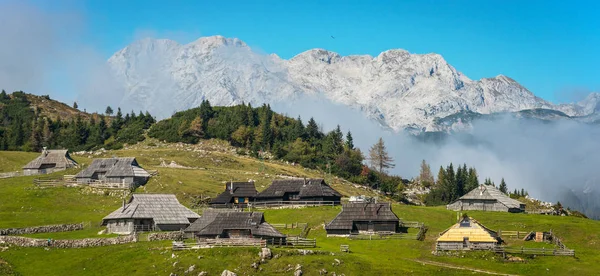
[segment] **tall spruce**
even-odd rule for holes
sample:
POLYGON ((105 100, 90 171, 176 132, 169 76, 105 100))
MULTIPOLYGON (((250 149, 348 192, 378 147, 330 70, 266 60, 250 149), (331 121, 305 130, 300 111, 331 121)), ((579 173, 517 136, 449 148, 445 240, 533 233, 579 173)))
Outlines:
POLYGON ((105 114, 109 116, 113 114, 113 109, 109 106, 108 105, 105 111, 105 114))
POLYGON ((449 195, 449 201, 452 201, 458 198, 458 193, 456 187, 456 173, 454 169, 453 163, 449 163, 451 164, 447 166, 446 171, 446 185, 445 189, 446 191, 449 195))
POLYGON ((349 149, 354 149, 353 139, 352 135, 350 131, 348 131, 346 135, 346 137, 345 146, 349 149))
POLYGON ((499 186, 499 190, 504 193, 507 194, 508 192, 507 187, 507 183, 506 185, 505 181, 503 177, 499 186))
POLYGON ((378 141, 370 148, 369 155, 369 159, 371 166, 375 169, 380 173, 385 173, 387 169, 395 167, 394 161, 392 157, 388 153, 383 140, 380 136, 378 141))
POLYGON ((465 193, 467 193, 472 190, 478 187, 479 186, 479 182, 477 172, 475 168, 469 168, 468 172, 468 176, 467 185, 465 188, 465 193))

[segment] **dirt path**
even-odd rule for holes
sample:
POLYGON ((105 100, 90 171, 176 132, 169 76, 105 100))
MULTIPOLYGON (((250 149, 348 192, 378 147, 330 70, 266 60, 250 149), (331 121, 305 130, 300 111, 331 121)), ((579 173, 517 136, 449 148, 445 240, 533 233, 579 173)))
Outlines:
POLYGON ((464 270, 486 274, 495 275, 517 276, 519 275, 512 274, 500 273, 484 270, 465 267, 438 262, 433 261, 423 260, 410 259, 402 258, 406 260, 417 262, 425 265, 429 265, 447 268, 453 269, 464 270))

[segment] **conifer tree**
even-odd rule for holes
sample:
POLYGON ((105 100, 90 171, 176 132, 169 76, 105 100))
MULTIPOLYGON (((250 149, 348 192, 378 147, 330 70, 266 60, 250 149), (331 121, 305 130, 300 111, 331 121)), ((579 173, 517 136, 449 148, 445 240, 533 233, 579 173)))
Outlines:
POLYGON ((507 186, 503 177, 499 186, 499 190, 504 193, 506 194, 508 193, 507 186))
POLYGON ((376 143, 370 148, 369 155, 369 160, 372 167, 376 169, 380 173, 384 173, 387 169, 395 167, 394 161, 392 157, 390 157, 386 149, 383 139, 380 137, 377 143, 376 143))
POLYGON ((78 109, 78 105, 77 102, 74 102, 73 104, 73 108, 76 109, 78 109))
POLYGON ((350 131, 348 131, 346 135, 346 139, 345 144, 348 149, 354 149, 353 139, 352 135, 350 131))
POLYGON ((113 114, 113 109, 109 106, 108 105, 105 111, 105 114, 109 116, 113 114))
POLYGON ((479 186, 479 182, 477 173, 475 168, 469 168, 467 185, 465 188, 465 194, 479 186))

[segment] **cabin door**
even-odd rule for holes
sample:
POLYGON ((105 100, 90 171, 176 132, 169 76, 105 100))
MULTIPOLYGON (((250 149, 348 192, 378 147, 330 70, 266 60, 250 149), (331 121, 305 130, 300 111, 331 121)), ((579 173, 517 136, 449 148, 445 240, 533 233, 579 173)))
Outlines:
POLYGON ((374 223, 373 222, 369 222, 368 225, 368 231, 372 232, 375 231, 374 223))
POLYGON ((468 237, 464 237, 463 240, 463 248, 469 248, 470 246, 469 239, 468 237))

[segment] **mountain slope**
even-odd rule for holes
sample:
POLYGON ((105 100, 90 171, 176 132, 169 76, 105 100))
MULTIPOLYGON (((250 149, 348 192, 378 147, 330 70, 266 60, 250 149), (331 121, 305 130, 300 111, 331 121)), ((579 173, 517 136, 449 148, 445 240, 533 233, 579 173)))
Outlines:
POLYGON ((528 109, 545 109, 558 110, 570 116, 589 116, 599 109, 600 95, 594 94, 577 104, 554 105, 536 96, 511 78, 501 75, 474 81, 465 76, 449 64, 438 54, 411 54, 404 50, 388 50, 375 57, 366 55, 358 56, 344 56, 322 49, 312 49, 287 60, 282 59, 275 55, 263 55, 255 52, 241 40, 215 36, 204 37, 185 45, 169 40, 144 39, 133 43, 111 57, 108 63, 116 77, 122 82, 127 91, 122 104, 148 110, 161 116, 169 116, 174 111, 198 106, 203 99, 209 99, 214 105, 229 105, 247 102, 254 104, 286 102, 308 95, 316 95, 363 111, 368 116, 397 131, 408 128, 420 131, 440 130, 433 120, 465 111, 487 114, 499 112, 515 112, 528 109))

